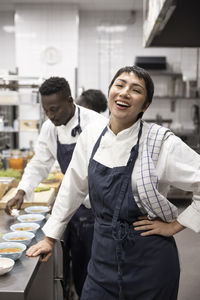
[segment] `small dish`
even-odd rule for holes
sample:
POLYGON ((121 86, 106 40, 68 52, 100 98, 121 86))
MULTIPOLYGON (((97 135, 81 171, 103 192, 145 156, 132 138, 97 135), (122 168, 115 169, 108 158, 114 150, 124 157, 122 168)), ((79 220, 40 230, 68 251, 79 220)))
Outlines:
POLYGON ((5 274, 11 271, 15 263, 15 261, 13 259, 4 257, 0 257, 0 275, 1 275, 5 274))
POLYGON ((45 206, 31 206, 27 207, 24 209, 26 213, 31 214, 40 214, 45 215, 50 211, 49 207, 45 206))
POLYGON ((31 242, 31 241, 35 236, 35 234, 31 232, 25 231, 12 231, 14 232, 10 232, 3 235, 3 239, 8 242, 19 242, 25 244, 27 247, 31 242))
POLYGON ((41 214, 26 214, 22 215, 21 214, 18 218, 17 216, 18 221, 26 223, 26 222, 31 223, 29 222, 34 223, 32 222, 40 224, 45 218, 45 216, 41 214))
POLYGON ((27 248, 24 244, 15 242, 3 242, 1 243, 0 244, 0 257, 5 257, 10 258, 14 260, 16 260, 20 258, 22 254, 26 249, 27 248))
POLYGON ((36 223, 29 223, 25 222, 27 223, 20 222, 22 223, 17 223, 10 226, 10 229, 13 231, 15 231, 24 232, 22 231, 33 232, 35 235, 37 231, 40 227, 40 224, 36 223))

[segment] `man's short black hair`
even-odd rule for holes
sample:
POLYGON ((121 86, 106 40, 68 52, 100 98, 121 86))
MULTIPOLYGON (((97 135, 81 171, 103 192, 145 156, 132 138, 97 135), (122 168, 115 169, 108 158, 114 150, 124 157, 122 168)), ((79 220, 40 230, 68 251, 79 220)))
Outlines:
POLYGON ((71 90, 68 82, 65 78, 59 77, 50 77, 49 79, 45 80, 42 84, 39 89, 40 94, 43 96, 47 96, 53 94, 61 94, 63 97, 64 98, 68 99, 71 94, 71 90))
POLYGON ((93 89, 89 89, 87 90, 82 92, 79 99, 78 104, 85 107, 89 108, 99 113, 106 111, 107 107, 107 101, 106 97, 101 90, 93 89))

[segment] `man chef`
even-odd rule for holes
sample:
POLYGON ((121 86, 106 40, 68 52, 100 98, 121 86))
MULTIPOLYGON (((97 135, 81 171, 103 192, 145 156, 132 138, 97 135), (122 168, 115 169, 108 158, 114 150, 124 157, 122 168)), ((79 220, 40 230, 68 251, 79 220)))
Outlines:
MULTIPOLYGON (((70 162, 78 138, 83 129, 89 124, 95 121, 106 122, 106 118, 95 112, 75 104, 71 95, 70 87, 68 83, 64 78, 58 77, 51 77, 43 82, 39 90, 44 111, 48 118, 42 126, 40 134, 38 138, 35 150, 35 154, 25 169, 23 176, 18 186, 16 195, 8 201, 5 211, 10 215, 13 207, 20 209, 25 198, 30 201, 33 197, 34 188, 43 180, 47 177, 55 161, 57 160, 64 175, 70 162)), ((63 257, 65 267, 63 268, 64 272, 64 284, 66 287, 66 280, 68 271, 66 270, 69 265, 68 257, 70 248, 72 259, 72 269, 74 282, 77 293, 80 297, 82 288, 87 272, 87 265, 90 258, 91 245, 93 234, 93 215, 91 210, 82 205, 72 219, 68 228, 64 234, 64 244, 63 257)))

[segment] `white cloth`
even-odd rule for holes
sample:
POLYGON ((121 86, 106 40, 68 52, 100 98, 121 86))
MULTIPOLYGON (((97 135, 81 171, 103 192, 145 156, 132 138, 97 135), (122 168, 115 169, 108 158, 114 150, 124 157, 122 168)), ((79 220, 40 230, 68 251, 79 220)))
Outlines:
MULTIPOLYGON (((159 182, 157 188, 160 193, 166 197, 170 186, 171 185, 180 189, 193 192, 193 203, 178 216, 178 222, 187 227, 197 232, 200 232, 200 156, 185 144, 181 139, 174 135, 170 135, 163 143, 156 167, 156 170, 159 182)), ((88 192, 88 163, 94 146, 105 125, 101 124, 95 124, 88 126, 80 136, 75 148, 71 162, 62 182, 51 216, 43 228, 45 235, 56 239, 60 239, 61 235, 70 219, 74 213, 83 201, 88 192)), ((139 127, 139 120, 131 127, 122 131, 115 135, 109 128, 102 138, 100 145, 95 154, 94 159, 107 167, 114 167, 126 165, 130 154, 131 148, 136 144, 139 127)), ((140 141, 139 154, 132 175, 132 186, 135 199, 142 212, 146 213, 140 202, 136 185, 136 175, 139 169, 139 163, 141 156, 140 152, 145 138, 150 126, 145 121, 142 134, 140 141)))
POLYGON ((93 122, 99 121, 99 123, 104 122, 107 120, 105 117, 93 111, 77 105, 76 104, 75 113, 71 120, 65 125, 63 125, 56 127, 49 119, 43 123, 36 145, 34 157, 30 161, 25 169, 23 176, 18 186, 18 190, 21 189, 25 191, 25 199, 30 202, 33 198, 33 191, 35 187, 37 187, 40 182, 47 177, 50 171, 52 166, 57 158, 57 136, 61 144, 69 144, 76 143, 79 136, 78 134, 74 137, 71 136, 71 131, 74 127, 78 125, 78 111, 77 107, 80 107, 80 123, 82 130, 89 124, 93 122))

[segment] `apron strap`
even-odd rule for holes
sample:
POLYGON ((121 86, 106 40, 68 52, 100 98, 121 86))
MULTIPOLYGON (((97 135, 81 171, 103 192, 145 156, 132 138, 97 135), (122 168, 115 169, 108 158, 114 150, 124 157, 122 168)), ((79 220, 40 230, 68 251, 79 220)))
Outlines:
POLYGON ((139 147, 139 144, 142 132, 143 124, 142 119, 140 123, 140 128, 139 130, 137 143, 131 150, 131 154, 128 161, 127 166, 129 175, 131 175, 132 172, 135 164, 136 159, 137 159, 139 147))
POLYGON ((99 137, 94 147, 91 155, 90 160, 92 160, 100 144, 101 139, 105 134, 107 130, 107 126, 106 126, 99 137))
POLYGON ((136 159, 137 159, 139 146, 139 142, 141 137, 143 124, 141 119, 140 125, 140 129, 139 130, 137 143, 131 150, 130 158, 129 159, 127 165, 127 170, 125 174, 124 173, 124 178, 121 190, 120 191, 119 196, 117 199, 115 209, 113 214, 112 223, 113 234, 114 239, 118 239, 116 233, 117 235, 117 223, 121 207, 124 197, 124 195, 127 189, 129 181, 131 177, 132 171, 134 167, 136 159))
POLYGON ((71 134, 72 137, 75 137, 76 135, 81 133, 82 131, 82 129, 80 125, 80 109, 78 106, 78 125, 72 129, 71 134))

